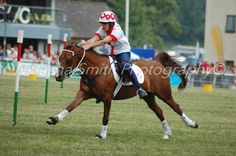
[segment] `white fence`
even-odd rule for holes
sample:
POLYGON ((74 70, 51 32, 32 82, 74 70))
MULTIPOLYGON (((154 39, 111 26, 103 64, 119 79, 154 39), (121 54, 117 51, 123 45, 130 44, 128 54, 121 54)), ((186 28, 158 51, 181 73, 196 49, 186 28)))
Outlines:
MULTIPOLYGON (((205 84, 211 84, 215 87, 224 88, 236 88, 236 76, 232 74, 224 74, 220 75, 208 74, 192 74, 188 76, 188 86, 192 86, 190 87, 197 86, 202 86, 205 84)), ((34 73, 38 75, 40 77, 46 77, 47 69, 47 64, 43 64, 30 62, 21 62, 20 67, 20 75, 27 76, 30 74, 34 73)), ((0 62, 0 74, 6 74, 11 73, 11 74, 15 72, 16 68, 16 63, 13 61, 6 61, 6 60, 0 62)), ((51 71, 50 75, 53 76, 56 74, 58 67, 57 65, 52 65, 51 67, 51 71)), ((171 78, 172 82, 174 79, 174 78, 172 75, 171 78)), ((172 86, 173 85, 176 85, 173 83, 178 83, 179 85, 179 82, 173 82, 172 86)), ((77 78, 76 76, 75 74, 75 78, 77 78)), ((177 80, 180 81, 180 80, 181 79, 177 80)))
MULTIPOLYGON (((40 63, 28 62, 23 62, 23 60, 20 64, 20 68, 19 68, 21 77, 22 76, 28 76, 28 75, 33 73, 39 75, 37 76, 42 77, 46 78, 47 74, 47 64, 40 63)), ((0 62, 0 74, 15 74, 17 65, 18 64, 14 61, 5 60, 0 62)), ((50 75, 53 76, 56 74, 58 67, 57 65, 53 65, 52 64, 50 72, 51 71, 50 75)))
POLYGON ((215 87, 224 88, 236 88, 236 76, 232 74, 224 74, 220 75, 208 74, 196 74, 192 75, 189 75, 188 78, 188 85, 191 86, 203 86, 205 84, 211 84, 215 87))

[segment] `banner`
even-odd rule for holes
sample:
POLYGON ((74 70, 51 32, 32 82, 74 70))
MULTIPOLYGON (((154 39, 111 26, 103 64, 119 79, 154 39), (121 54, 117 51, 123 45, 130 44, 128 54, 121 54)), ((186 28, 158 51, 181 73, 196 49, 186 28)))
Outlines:
MULTIPOLYGON (((46 78, 47 68, 47 64, 34 63, 26 62, 21 62, 20 65, 19 71, 21 76, 28 76, 30 74, 37 74, 39 78, 40 77, 46 78)), ((2 69, 0 71, 2 71, 3 74, 16 74, 17 62, 9 60, 4 60, 0 62, 1 64, 1 66, 0 66, 2 69)), ((50 76, 54 76, 56 74, 58 67, 57 65, 51 65, 50 76)))

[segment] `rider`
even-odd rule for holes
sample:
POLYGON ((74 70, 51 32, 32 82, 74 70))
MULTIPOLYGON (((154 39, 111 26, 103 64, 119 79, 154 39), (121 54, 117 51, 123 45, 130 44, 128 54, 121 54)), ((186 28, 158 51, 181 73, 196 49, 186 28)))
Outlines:
POLYGON ((94 47, 101 46, 105 44, 109 44, 111 46, 109 55, 114 56, 115 56, 117 60, 121 65, 124 72, 130 79, 133 84, 137 90, 137 94, 141 97, 139 98, 143 98, 148 95, 147 94, 145 90, 141 88, 141 86, 137 79, 137 78, 134 72, 131 67, 131 61, 130 52, 131 48, 129 43, 122 30, 119 24, 117 23, 115 14, 113 12, 109 11, 105 11, 100 14, 99 18, 99 22, 102 26, 97 30, 96 34, 83 45, 84 50, 87 50, 94 47))

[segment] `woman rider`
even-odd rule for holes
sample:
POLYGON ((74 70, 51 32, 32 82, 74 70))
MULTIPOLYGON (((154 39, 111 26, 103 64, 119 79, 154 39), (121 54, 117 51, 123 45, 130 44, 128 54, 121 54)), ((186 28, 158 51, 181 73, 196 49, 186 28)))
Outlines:
POLYGON ((109 55, 114 56, 115 56, 116 60, 120 63, 124 72, 130 79, 137 91, 137 94, 141 97, 139 98, 143 98, 148 95, 147 94, 145 90, 141 88, 141 86, 137 79, 137 78, 134 72, 131 67, 131 56, 130 52, 131 48, 129 43, 123 32, 123 31, 118 23, 117 23, 115 14, 113 12, 109 11, 105 11, 100 14, 99 18, 99 22, 102 26, 97 30, 96 34, 83 45, 83 50, 87 50, 94 47, 101 46, 105 44, 109 44, 111 48, 110 47, 110 51, 109 55))

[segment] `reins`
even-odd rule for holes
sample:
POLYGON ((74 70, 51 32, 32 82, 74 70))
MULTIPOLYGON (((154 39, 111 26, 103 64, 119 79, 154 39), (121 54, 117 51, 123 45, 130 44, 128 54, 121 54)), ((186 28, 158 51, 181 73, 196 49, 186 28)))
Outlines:
MULTIPOLYGON (((83 49, 83 53, 82 57, 77 65, 73 70, 72 67, 67 67, 68 73, 72 73, 69 75, 72 75, 77 72, 80 72, 80 75, 83 75, 84 74, 84 70, 85 69, 81 68, 80 67, 85 57, 86 53, 85 49, 84 51, 83 49)), ((75 56, 75 52, 74 50, 64 49, 63 48, 63 52, 70 52, 72 55, 73 58, 75 56)), ((106 72, 106 71, 103 67, 100 72, 96 75, 96 77, 102 75, 102 73, 106 72)), ((78 45, 75 45, 79 47, 82 48, 82 46, 84 42, 82 41, 76 44, 78 45)), ((111 67, 112 64, 116 62, 115 58, 112 63, 111 61, 111 63, 106 66, 111 67)))
MULTIPOLYGON (((83 50, 83 54, 82 57, 76 67, 70 72, 72 72, 71 76, 72 75, 76 72, 77 72, 77 69, 80 69, 82 71, 82 75, 84 72, 82 68, 80 68, 80 66, 85 57, 86 52, 87 51, 83 50)), ((63 52, 66 51, 64 52, 68 52, 72 53, 73 58, 75 56, 75 52, 73 50, 63 49, 63 52)), ((70 68, 72 69, 72 67, 67 67, 70 68)))

